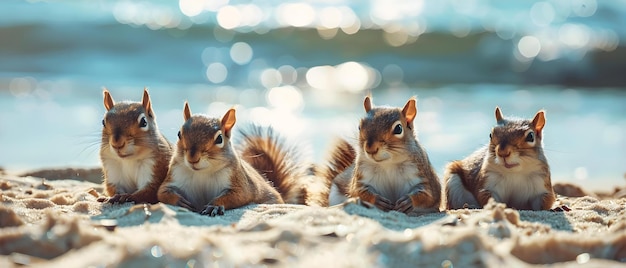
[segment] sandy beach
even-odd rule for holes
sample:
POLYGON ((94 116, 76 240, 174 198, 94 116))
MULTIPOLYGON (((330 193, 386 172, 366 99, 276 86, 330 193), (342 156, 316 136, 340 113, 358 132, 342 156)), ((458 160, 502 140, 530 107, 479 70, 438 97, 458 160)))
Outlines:
POLYGON ((0 179, 0 267, 34 266, 43 267, 235 267, 247 266, 298 267, 524 267, 548 264, 558 267, 626 267, 626 200, 618 188, 602 194, 582 192, 573 185, 558 185, 557 192, 580 197, 558 196, 555 207, 564 207, 558 211, 519 211, 507 208, 501 204, 491 203, 484 209, 465 209, 410 216, 396 212, 385 212, 353 202, 327 208, 298 205, 252 205, 228 211, 223 216, 213 217, 202 216, 182 208, 166 205, 102 204, 96 200, 102 193, 102 185, 79 180, 94 175, 94 170, 77 174, 75 179, 57 179, 70 174, 72 170, 38 172, 50 178, 57 174, 55 181, 31 176, 24 177, 3 172, 0 179))

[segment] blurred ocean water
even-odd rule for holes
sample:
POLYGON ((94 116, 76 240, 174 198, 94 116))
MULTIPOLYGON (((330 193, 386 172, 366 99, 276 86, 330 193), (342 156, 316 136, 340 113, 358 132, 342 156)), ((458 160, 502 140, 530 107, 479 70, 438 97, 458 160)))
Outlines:
POLYGON ((143 86, 149 87, 161 131, 174 143, 182 118, 182 103, 188 99, 193 111, 221 117, 230 106, 238 105, 238 125, 255 122, 273 125, 299 144, 308 145, 313 160, 321 162, 334 136, 354 137, 358 120, 363 114, 362 99, 370 91, 376 104, 402 106, 410 96, 418 96, 417 134, 440 174, 448 161, 461 158, 487 142, 496 104, 508 115, 531 118, 540 108, 547 111, 544 146, 553 171, 553 181, 569 181, 597 189, 622 184, 626 170, 626 47, 626 1, 566 0, 542 1, 347 1, 343 0, 289 1, 182 0, 177 1, 27 1, 8 0, 0 3, 0 166, 10 169, 73 166, 96 166, 102 113, 102 87, 108 87, 116 100, 139 100, 143 86))

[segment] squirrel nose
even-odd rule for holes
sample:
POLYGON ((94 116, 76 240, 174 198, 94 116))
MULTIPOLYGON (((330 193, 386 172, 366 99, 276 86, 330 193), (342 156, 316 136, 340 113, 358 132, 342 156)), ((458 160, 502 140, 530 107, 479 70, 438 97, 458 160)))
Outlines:
POLYGON ((501 151, 503 150, 499 151, 498 150, 498 155, 503 158, 507 158, 508 157, 511 155, 511 151, 509 150, 501 151))
POLYGON ((198 158, 187 157, 187 162, 190 164, 197 164, 200 160, 199 156, 198 158))
POLYGON ((373 155, 377 153, 378 152, 378 148, 366 147, 365 149, 366 153, 373 155))
POLYGON ((122 149, 125 145, 125 143, 123 142, 119 143, 111 143, 111 147, 117 150, 122 149))

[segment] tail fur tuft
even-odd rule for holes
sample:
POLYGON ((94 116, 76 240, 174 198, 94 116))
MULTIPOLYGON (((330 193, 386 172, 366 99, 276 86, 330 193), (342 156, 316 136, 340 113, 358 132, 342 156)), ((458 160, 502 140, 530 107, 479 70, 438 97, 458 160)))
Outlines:
POLYGON ((286 203, 297 204, 305 204, 306 195, 302 177, 308 176, 308 168, 305 164, 300 162, 302 157, 301 152, 298 152, 295 147, 286 143, 283 137, 275 133, 272 127, 266 127, 255 125, 240 131, 242 138, 239 148, 243 160, 247 162, 251 165, 261 174, 271 182, 281 195, 286 203))
POLYGON ((336 140, 329 154, 328 158, 328 162, 324 170, 321 172, 327 181, 329 185, 330 185, 336 176, 340 174, 354 163, 356 158, 356 151, 354 147, 346 140, 341 138, 336 140))

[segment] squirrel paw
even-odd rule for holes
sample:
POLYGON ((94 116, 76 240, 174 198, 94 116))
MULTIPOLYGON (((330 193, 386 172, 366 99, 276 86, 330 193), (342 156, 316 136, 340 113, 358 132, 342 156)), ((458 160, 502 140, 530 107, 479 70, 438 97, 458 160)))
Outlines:
POLYGON ((176 203, 177 206, 187 209, 191 211, 196 211, 196 210, 192 204, 188 200, 181 196, 176 203))
POLYGON ((199 213, 202 215, 207 215, 211 217, 214 217, 218 215, 224 215, 224 208, 223 206, 219 206, 207 205, 204 210, 203 210, 199 213))
POLYGON ((550 209, 550 211, 555 212, 567 212, 571 211, 571 208, 567 207, 569 206, 563 205, 562 206, 558 206, 552 209, 550 209))
POLYGON ((384 211, 387 211, 394 210, 394 204, 391 203, 391 201, 377 194, 375 202, 375 206, 384 211))
POLYGON ((406 213, 410 212, 413 208, 413 206, 411 198, 409 196, 405 196, 397 200, 397 201, 393 209, 394 210, 404 213, 406 213))
POLYGON ((115 194, 115 195, 110 198, 109 198, 107 202, 111 204, 122 203, 130 202, 134 202, 133 198, 132 198, 131 194, 115 194))

